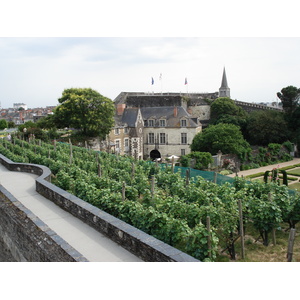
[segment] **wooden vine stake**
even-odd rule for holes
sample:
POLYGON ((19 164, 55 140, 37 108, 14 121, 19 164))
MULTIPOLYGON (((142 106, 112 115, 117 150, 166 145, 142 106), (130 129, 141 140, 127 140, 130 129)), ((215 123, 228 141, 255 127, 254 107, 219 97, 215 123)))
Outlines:
POLYGON ((241 245, 241 252, 242 250, 241 256, 243 260, 245 258, 245 254, 244 239, 243 221, 242 206, 242 204, 240 198, 238 201, 239 217, 240 229, 241 245))
POLYGON ((217 183, 217 172, 214 172, 214 183, 217 183))
POLYGON ((151 190, 152 200, 154 196, 155 179, 155 176, 153 175, 151 175, 151 190))
MULTIPOLYGON (((272 238, 273 244, 275 247, 276 243, 276 230, 274 227, 272 230, 272 238)), ((269 202, 270 201, 271 203, 272 199, 272 196, 270 192, 268 195, 269 202)))
POLYGON ((132 178, 134 178, 135 174, 135 165, 133 161, 132 163, 132 178))
POLYGON ((186 186, 190 185, 189 184, 190 178, 190 169, 187 169, 186 172, 186 186))
POLYGON ((72 164, 73 155, 72 144, 70 139, 69 138, 70 150, 70 157, 69 164, 72 164))
POLYGON ((210 216, 207 216, 207 223, 206 221, 207 226, 208 236, 207 236, 208 252, 209 258, 213 257, 212 256, 211 249, 212 248, 211 245, 211 241, 210 226, 210 216))
POLYGON ((172 173, 174 173, 174 168, 175 162, 174 161, 174 157, 172 157, 172 173))
POLYGON ((54 150, 56 153, 56 139, 54 139, 54 150))
POLYGON ((122 184, 122 200, 125 201, 125 195, 126 185, 124 181, 122 184))
POLYGON ((293 254, 293 250, 295 235, 295 230, 296 232, 295 228, 291 228, 290 231, 288 244, 287 261, 288 262, 292 262, 293 254))

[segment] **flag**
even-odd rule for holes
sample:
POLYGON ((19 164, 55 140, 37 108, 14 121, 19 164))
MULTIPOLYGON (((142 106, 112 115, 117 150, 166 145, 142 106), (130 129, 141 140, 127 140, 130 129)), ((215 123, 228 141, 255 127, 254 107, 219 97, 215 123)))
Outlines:
POLYGON ((185 85, 187 85, 188 84, 187 79, 186 77, 185 79, 185 85))
POLYGON ((151 80, 153 86, 154 83, 154 80, 152 76, 152 82, 151 80))

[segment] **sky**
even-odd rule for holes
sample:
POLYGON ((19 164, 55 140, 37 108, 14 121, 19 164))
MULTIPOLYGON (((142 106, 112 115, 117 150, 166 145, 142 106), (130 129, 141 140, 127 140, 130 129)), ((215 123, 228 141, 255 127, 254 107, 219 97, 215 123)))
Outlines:
POLYGON ((259 10, 254 5, 243 7, 239 1, 230 0, 225 3, 216 1, 205 4, 198 1, 197 10, 191 7, 197 1, 187 0, 183 4, 175 1, 153 1, 144 7, 137 1, 111 1, 103 6, 103 1, 86 0, 82 6, 82 1, 57 0, 40 2, 35 0, 23 1, 11 0, 2 11, 0 22, 0 101, 3 108, 13 107, 13 103, 25 103, 30 108, 57 105, 64 89, 69 88, 91 88, 113 100, 122 92, 198 92, 217 92, 220 88, 223 70, 225 68, 232 99, 249 102, 272 102, 277 101, 276 93, 288 85, 300 86, 300 38, 295 26, 297 9, 290 9, 297 1, 289 0, 285 2, 289 15, 284 14, 283 7, 276 1, 268 6, 269 1, 259 1, 259 10), (236 7, 226 12, 232 3, 236 7))
POLYGON ((0 80, 1 88, 0 101, 3 108, 13 107, 13 103, 25 103, 29 107, 42 107, 59 104, 57 100, 61 95, 64 89, 74 87, 95 89, 101 94, 113 100, 122 92, 216 92, 220 88, 224 66, 226 70, 228 85, 231 91, 231 98, 248 102, 272 102, 277 100, 276 93, 290 84, 299 87, 300 83, 300 38, 248 37, 235 38, 225 37, 216 38, 204 37, 160 37, 156 38, 148 37, 14 37, 1 37, 0 42, 0 80), (152 86, 152 77, 155 82, 152 86), (187 77, 187 85, 184 84, 187 77))

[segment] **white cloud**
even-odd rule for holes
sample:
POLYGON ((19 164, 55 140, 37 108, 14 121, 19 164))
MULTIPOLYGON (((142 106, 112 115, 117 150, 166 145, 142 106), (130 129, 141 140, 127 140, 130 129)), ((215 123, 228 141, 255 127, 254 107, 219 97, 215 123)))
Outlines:
POLYGON ((29 107, 38 106, 55 105, 64 88, 75 87, 92 87, 104 95, 113 99, 122 91, 160 92, 162 88, 166 92, 185 92, 184 77, 188 78, 188 92, 217 92, 220 86, 223 67, 226 66, 227 78, 233 99, 252 102, 269 101, 274 101, 276 93, 286 86, 291 85, 299 86, 299 71, 300 59, 298 54, 300 50, 300 38, 0 38, 0 79, 2 84, 0 101, 3 107, 11 107, 14 102, 25 102, 29 107), (158 79, 161 72, 163 76, 162 86, 158 79), (151 77, 155 78, 155 85, 151 87, 151 77))

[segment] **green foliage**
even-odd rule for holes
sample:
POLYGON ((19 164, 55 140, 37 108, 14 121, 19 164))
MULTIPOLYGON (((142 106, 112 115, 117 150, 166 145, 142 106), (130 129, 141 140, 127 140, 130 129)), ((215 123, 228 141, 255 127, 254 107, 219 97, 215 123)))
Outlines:
POLYGON ((6 128, 8 128, 8 124, 6 120, 5 119, 1 119, 0 122, 0 130, 2 130, 6 128))
POLYGON ((190 167, 190 163, 191 159, 188 155, 182 155, 180 158, 180 162, 183 167, 190 167))
POLYGON ((239 198, 243 200, 243 213, 245 226, 251 221, 267 242, 267 234, 283 220, 293 226, 299 221, 300 197, 290 196, 286 187, 268 183, 247 182, 243 179, 237 178, 232 186, 228 183, 220 185, 207 181, 201 177, 192 178, 188 186, 179 173, 172 173, 170 168, 156 167, 154 163, 142 161, 136 161, 131 158, 116 156, 104 152, 98 153, 83 148, 73 147, 73 163, 70 165, 70 145, 58 143, 54 151, 54 145, 44 143, 38 144, 34 141, 29 143, 15 138, 12 143, 0 139, 0 152, 7 157, 17 162, 27 162, 46 165, 50 168, 55 176, 55 184, 95 206, 115 216, 153 236, 203 261, 215 261, 219 247, 226 248, 234 260, 234 240, 239 235, 238 202, 239 198), (151 191, 151 177, 154 173, 156 183, 153 195, 151 191), (206 227, 207 217, 210 217, 211 229, 209 233, 206 227), (209 254, 207 241, 210 234, 212 246, 209 254), (125 201, 122 200, 122 187, 125 181, 125 201), (101 167, 101 176, 98 175, 98 163, 101 167))
POLYGON ((36 126, 42 129, 54 129, 56 126, 55 122, 55 118, 53 114, 50 114, 46 116, 41 118, 36 122, 36 126))
POLYGON ((37 127, 36 123, 35 123, 31 121, 29 121, 25 122, 25 123, 18 126, 19 133, 20 132, 24 132, 24 128, 26 128, 28 130, 30 128, 35 128, 37 127))
POLYGON ((285 148, 286 146, 286 148, 289 152, 293 152, 294 151, 293 144, 289 141, 287 141, 282 144, 285 148))
POLYGON ((224 97, 220 97, 222 98, 217 98, 211 105, 211 124, 225 123, 229 124, 233 124, 238 126, 242 128, 244 128, 246 124, 247 114, 241 107, 236 105, 232 99, 224 97))
POLYGON ((236 154, 240 157, 242 157, 251 150, 248 142, 244 139, 242 134, 238 126, 231 124, 226 124, 220 123, 216 125, 211 125, 195 136, 191 145, 191 150, 193 151, 208 152, 215 156, 220 149, 223 154, 236 154))
POLYGON ((113 117, 114 113, 114 105, 111 100, 103 96, 96 91, 89 88, 72 88, 63 90, 62 97, 58 100, 60 104, 54 111, 54 122, 58 128, 67 127, 72 127, 80 130, 84 135, 91 136, 99 136, 103 139, 109 132, 113 125, 114 121, 113 117))
POLYGON ((14 122, 12 121, 8 121, 8 128, 15 128, 16 126, 14 122))
POLYGON ((211 154, 208 152, 200 152, 194 151, 189 154, 184 156, 181 156, 180 161, 180 162, 183 167, 190 167, 190 163, 191 159, 194 159, 195 161, 194 169, 203 170, 208 168, 209 164, 213 163, 213 159, 211 154))
POLYGON ((296 87, 292 86, 288 86, 284 88, 282 88, 281 92, 278 92, 277 95, 280 100, 281 100, 283 109, 284 109, 287 114, 290 114, 294 112, 294 111, 297 107, 300 96, 300 89, 296 87))
POLYGON ((281 112, 269 110, 261 110, 259 111, 254 111, 249 114, 249 118, 247 123, 246 134, 247 139, 251 145, 258 145, 265 146, 271 143, 282 143, 286 141, 289 134, 287 123, 284 118, 284 114, 281 112))

